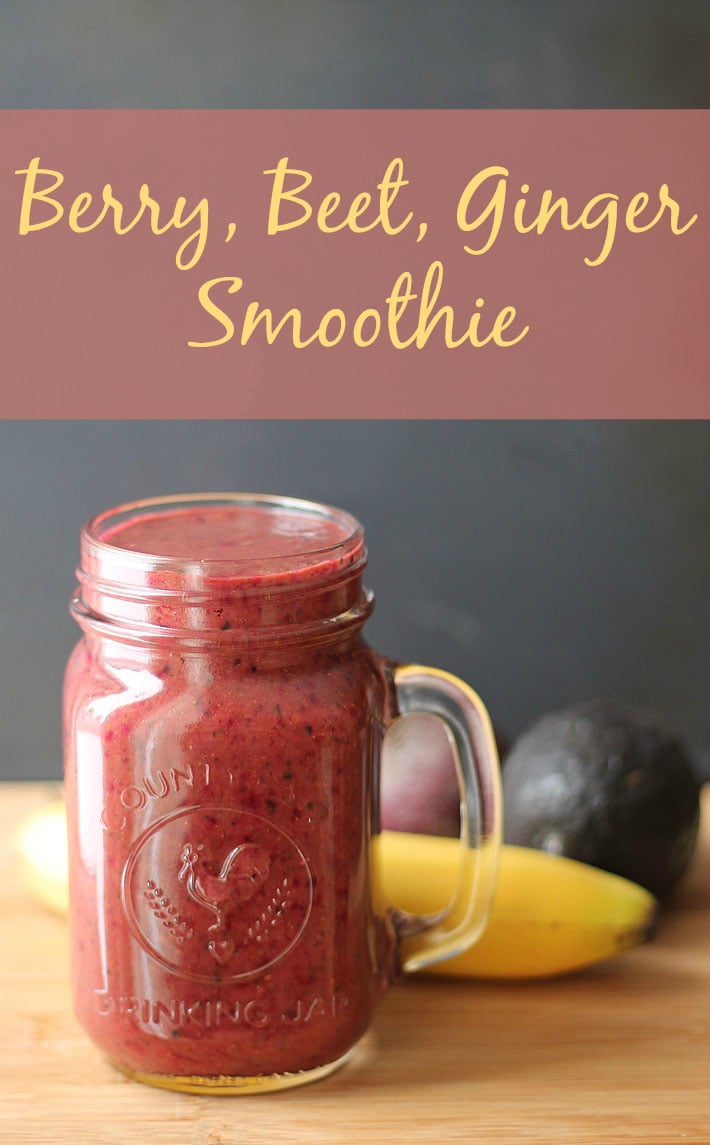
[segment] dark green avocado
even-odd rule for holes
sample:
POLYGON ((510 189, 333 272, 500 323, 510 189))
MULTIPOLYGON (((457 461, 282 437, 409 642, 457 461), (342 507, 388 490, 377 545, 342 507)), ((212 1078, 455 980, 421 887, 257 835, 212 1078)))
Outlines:
POLYGON ((594 700, 543 716, 528 728, 513 745, 503 767, 505 841, 570 857, 630 879, 662 899, 672 890, 688 866, 699 828, 699 785, 686 748, 678 738, 661 726, 656 716, 609 700, 594 700))

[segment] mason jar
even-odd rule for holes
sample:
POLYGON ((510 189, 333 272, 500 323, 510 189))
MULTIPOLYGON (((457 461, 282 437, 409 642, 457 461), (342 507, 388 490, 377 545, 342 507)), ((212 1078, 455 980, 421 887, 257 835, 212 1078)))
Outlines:
POLYGON ((485 708, 468 686, 443 671, 390 662, 368 648, 361 632, 374 602, 362 579, 367 557, 362 526, 344 510, 280 496, 212 494, 142 501, 105 512, 84 526, 73 613, 83 632, 67 667, 65 687, 65 777, 70 846, 70 903, 74 1007, 89 1036, 119 1069, 141 1081, 188 1092, 237 1093, 285 1088, 325 1076, 348 1058, 367 1029, 378 1000, 398 974, 462 952, 481 932, 492 897, 500 835, 500 802, 495 745, 485 708), (383 737, 393 720, 423 710, 444 720, 460 779, 463 810, 460 890, 447 913, 419 919, 382 900, 377 874, 378 778, 383 737))

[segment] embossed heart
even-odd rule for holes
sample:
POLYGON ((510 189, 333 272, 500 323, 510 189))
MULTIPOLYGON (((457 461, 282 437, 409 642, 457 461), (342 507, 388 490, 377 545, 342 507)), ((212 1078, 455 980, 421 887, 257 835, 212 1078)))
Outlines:
POLYGON ((230 939, 220 940, 222 941, 211 940, 208 944, 208 951, 220 965, 228 961, 234 953, 235 947, 234 942, 230 939))

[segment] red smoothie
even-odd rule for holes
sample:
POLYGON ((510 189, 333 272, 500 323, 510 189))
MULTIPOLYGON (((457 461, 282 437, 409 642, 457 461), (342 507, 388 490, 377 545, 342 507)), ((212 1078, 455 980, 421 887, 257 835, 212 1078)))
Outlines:
POLYGON ((361 527, 347 514, 285 499, 224 497, 138 505, 103 515, 84 529, 75 615, 85 632, 68 665, 65 694, 66 788, 69 815, 74 996, 78 1016, 92 1039, 122 1069, 160 1084, 230 1088, 230 1080, 319 1070, 347 1055, 369 1025, 375 1003, 395 972, 395 934, 389 912, 378 913, 371 900, 369 856, 374 804, 373 788, 389 695, 381 662, 360 637, 372 600, 360 581, 366 558, 361 527))

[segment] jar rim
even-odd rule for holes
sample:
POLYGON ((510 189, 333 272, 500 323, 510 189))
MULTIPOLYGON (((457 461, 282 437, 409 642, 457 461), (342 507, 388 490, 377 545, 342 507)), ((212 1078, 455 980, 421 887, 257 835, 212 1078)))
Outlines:
POLYGON ((329 504, 277 494, 223 492, 177 494, 126 502, 97 514, 85 523, 81 531, 81 553, 94 560, 104 558, 112 564, 119 559, 133 569, 145 568, 148 563, 153 570, 164 569, 193 575, 199 569, 208 576, 238 578, 260 568, 260 579, 265 580, 296 567, 313 567, 337 555, 350 555, 360 547, 363 551, 363 564, 366 559, 363 527, 353 515, 329 504), (331 543, 318 545, 280 554, 230 557, 190 556, 177 556, 130 549, 106 537, 108 531, 155 513, 203 508, 232 506, 302 514, 304 518, 331 521, 341 527, 343 535, 331 543))
POLYGON ((360 625, 372 609, 372 596, 361 584, 361 573, 368 560, 363 527, 351 514, 325 504, 272 494, 212 493, 176 495, 130 502, 108 510, 91 519, 82 529, 80 565, 77 569, 78 590, 72 602, 72 613, 82 627, 96 629, 108 624, 114 633, 150 640, 167 636, 176 641, 197 640, 228 644, 231 640, 281 640, 287 630, 305 639, 360 625), (257 513, 244 519, 229 514, 215 522, 204 519, 210 508, 244 508, 257 513), (151 524, 164 511, 167 528, 156 528, 153 538, 158 553, 142 551, 151 543, 151 524), (197 512, 185 529, 174 527, 170 514, 197 512), (258 511, 281 511, 287 518, 269 522, 264 530, 258 511), (306 521, 331 522, 336 528, 300 527, 299 515, 306 521), (129 533, 134 522, 138 527, 121 547, 121 529, 129 533))

